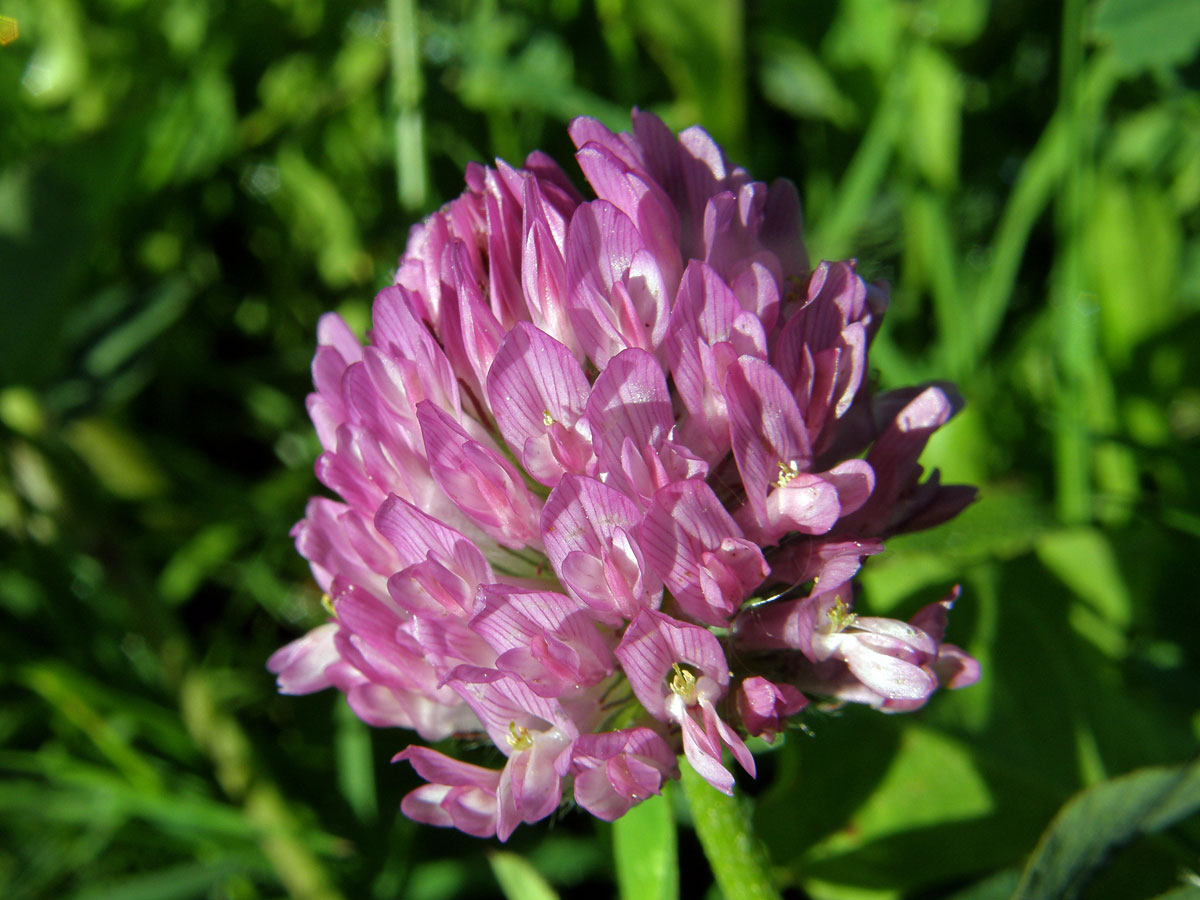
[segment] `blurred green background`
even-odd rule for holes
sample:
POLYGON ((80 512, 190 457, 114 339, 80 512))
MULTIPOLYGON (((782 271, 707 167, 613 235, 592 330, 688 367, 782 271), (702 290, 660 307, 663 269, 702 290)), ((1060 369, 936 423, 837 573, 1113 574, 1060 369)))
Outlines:
MULTIPOLYGON (((464 163, 544 149, 569 164, 565 122, 583 112, 622 129, 634 104, 659 112, 675 129, 701 122, 758 178, 791 177, 800 185, 814 258, 858 257, 864 274, 894 283, 893 305, 872 359, 885 386, 943 377, 957 381, 969 405, 926 454, 948 480, 981 484, 982 500, 948 527, 896 541, 864 570, 864 607, 900 616, 962 582, 950 638, 981 657, 984 681, 902 718, 855 710, 813 718, 760 760, 756 821, 792 898, 1003 897, 1057 809, 1076 791, 1141 766, 1186 762, 1200 730, 1200 121, 1195 0, 846 0, 818 3, 723 0, 573 0, 360 4, 334 0, 0 0, 19 33, 0 50, 0 897, 85 900, 437 899, 503 896, 486 856, 496 845, 402 820, 397 804, 416 779, 388 761, 410 735, 362 727, 334 694, 280 699, 263 664, 272 650, 322 619, 318 596, 286 533, 313 491, 316 444, 303 409, 317 315, 335 307, 360 331, 416 220, 459 191, 464 163)), ((493 864, 513 897, 537 897, 523 859, 564 897, 613 897, 611 827, 573 812, 519 832, 493 864)), ((1195 896, 1200 832, 1194 819, 1121 852, 1087 897, 1195 896)), ((680 808, 681 895, 718 897, 680 808)))

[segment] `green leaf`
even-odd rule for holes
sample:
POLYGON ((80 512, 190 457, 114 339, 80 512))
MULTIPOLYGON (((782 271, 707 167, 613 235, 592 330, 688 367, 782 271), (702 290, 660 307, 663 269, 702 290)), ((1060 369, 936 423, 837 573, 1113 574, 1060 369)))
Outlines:
POLYGON ((1037 553, 1043 564, 1108 621, 1119 628, 1125 628, 1130 624, 1132 616, 1132 597, 1123 577, 1118 560, 1107 537, 1097 529, 1081 527, 1055 531, 1042 536, 1037 542, 1037 553))
POLYGON ((1043 836, 1012 900, 1067 900, 1077 895, 1114 850, 1143 834, 1160 830, 1200 809, 1200 763, 1194 762, 1186 766, 1146 768, 1100 784, 1077 795, 1064 806, 1043 836))
POLYGON ((951 187, 957 179, 963 93, 962 76, 945 54, 928 44, 915 45, 911 53, 908 72, 908 99, 909 111, 906 151, 917 169, 935 187, 945 189, 951 187))
POLYGON ((965 45, 975 40, 982 32, 987 23, 989 5, 987 0, 927 0, 918 6, 914 18, 914 28, 936 40, 965 45))
POLYGON ((353 712, 347 703, 339 703, 336 707, 335 728, 335 748, 337 764, 337 780, 339 789, 361 822, 374 822, 378 814, 370 729, 353 712))
POLYGON ((1091 36, 1100 43, 1111 46, 1119 63, 1130 74, 1145 68, 1160 68, 1187 63, 1195 54, 1200 41, 1200 20, 1193 0, 1102 0, 1097 7, 1091 36))
POLYGON ((760 77, 764 94, 770 102, 798 118, 825 119, 842 128, 846 128, 857 123, 859 116, 854 103, 839 90, 836 79, 813 53, 797 41, 774 37, 764 42, 760 77))
POLYGON ((1121 179, 1101 178, 1096 186, 1095 201, 1085 227, 1083 243, 1084 262, 1099 302, 1101 336, 1107 356, 1120 367, 1126 365, 1137 345, 1168 327, 1177 315, 1178 299, 1177 281, 1184 234, 1167 193, 1149 186, 1133 185, 1121 179))
POLYGON ((190 599, 209 576, 227 562, 239 543, 239 535, 236 527, 229 523, 214 523, 201 531, 173 554, 159 576, 157 587, 160 597, 171 605, 176 606, 190 599))
MULTIPOLYGON (((936 879, 960 878, 981 874, 1006 858, 1007 841, 994 839, 988 846, 979 846, 980 837, 988 832, 980 826, 998 811, 992 789, 969 745, 929 729, 910 726, 900 730, 900 741, 881 780, 841 827, 811 848, 793 865, 807 885, 808 879, 867 889, 908 889, 936 879)), ((827 740, 833 730, 846 724, 839 722, 820 729, 815 741, 827 740)), ((786 835, 774 839, 777 847, 787 842, 786 835)), ((815 801, 814 787, 808 792, 815 801)), ((808 779, 816 778, 810 768, 808 779)), ((804 796, 803 786, 797 793, 804 796)))
POLYGON ((1156 896, 1153 900, 1200 900, 1200 886, 1193 884, 1189 884, 1178 887, 1167 892, 1156 896))
POLYGON ((505 852, 495 852, 488 855, 488 859, 495 877, 507 900, 558 900, 558 895, 554 890, 529 862, 516 854, 505 852))
POLYGON ((675 900, 679 897, 678 868, 674 815, 669 795, 660 795, 649 799, 635 806, 627 813, 613 823, 613 839, 619 889, 621 900, 675 900))
POLYGON ((986 878, 952 895, 948 900, 1009 900, 1020 881, 1020 872, 1014 869, 1002 871, 986 878))

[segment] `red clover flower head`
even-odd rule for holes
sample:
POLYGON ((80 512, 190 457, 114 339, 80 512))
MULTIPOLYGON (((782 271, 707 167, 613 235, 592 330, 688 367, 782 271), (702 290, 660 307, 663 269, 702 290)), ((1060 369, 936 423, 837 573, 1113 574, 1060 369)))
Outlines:
POLYGON ((275 653, 268 664, 285 694, 336 687, 370 726, 409 728, 428 741, 485 733, 507 761, 499 771, 475 766, 416 745, 400 753, 428 783, 406 796, 401 808, 415 820, 505 840, 517 825, 550 816, 570 790, 579 806, 610 821, 678 776, 677 754, 720 791, 733 791, 723 749, 752 776, 756 767, 743 737, 774 738, 812 697, 905 711, 922 705, 939 684, 959 688, 978 679, 978 663, 942 638, 952 597, 923 609, 909 622, 854 615, 852 577, 887 536, 944 522, 972 501, 973 489, 922 479, 918 458, 929 437, 956 409, 951 389, 934 384, 876 395, 865 378, 868 348, 887 304, 885 287, 863 283, 852 261, 808 264, 796 191, 789 182, 755 183, 698 127, 675 135, 655 116, 634 110, 631 133, 614 134, 592 118, 571 123, 577 161, 597 199, 585 200, 551 158, 534 152, 521 167, 468 165, 465 192, 413 229, 393 283, 376 297, 366 346, 332 313, 321 318, 308 407, 323 448, 316 474, 341 500, 314 497, 293 534, 332 610, 332 620, 275 653))

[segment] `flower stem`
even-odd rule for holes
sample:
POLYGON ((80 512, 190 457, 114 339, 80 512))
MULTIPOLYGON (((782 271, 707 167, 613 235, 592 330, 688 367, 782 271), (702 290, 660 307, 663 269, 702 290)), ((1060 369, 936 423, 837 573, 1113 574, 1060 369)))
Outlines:
POLYGON ((695 830, 711 867, 716 881, 726 900, 780 900, 780 895, 769 873, 769 860, 764 848, 753 832, 749 811, 736 797, 729 797, 713 788, 685 762, 680 767, 684 791, 691 809, 695 830))

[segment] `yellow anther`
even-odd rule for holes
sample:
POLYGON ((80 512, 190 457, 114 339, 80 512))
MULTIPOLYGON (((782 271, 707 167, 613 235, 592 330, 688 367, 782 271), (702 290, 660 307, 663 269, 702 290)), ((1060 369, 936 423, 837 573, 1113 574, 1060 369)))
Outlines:
POLYGON ((544 425, 548 427, 552 426, 555 422, 551 414, 548 410, 543 410, 543 421, 544 425))
POLYGON ((682 698, 690 705, 695 702, 696 677, 693 673, 681 667, 677 662, 672 665, 673 674, 669 686, 671 691, 682 698))
POLYGON ((781 488, 785 486, 801 473, 797 461, 793 460, 785 464, 784 462, 778 462, 779 476, 775 483, 775 486, 781 488))
POLYGON ((516 751, 522 751, 528 749, 533 745, 534 741, 529 731, 526 727, 517 725, 515 722, 510 722, 509 733, 506 737, 508 744, 516 751))
POLYGON ((321 605, 328 613, 332 617, 336 618, 337 616, 336 610, 329 594, 323 593, 321 597, 321 605))
POLYGON ((834 607, 829 611, 829 619, 836 632, 841 632, 854 623, 857 617, 855 613, 851 612, 848 604, 839 596, 835 597, 834 607))

